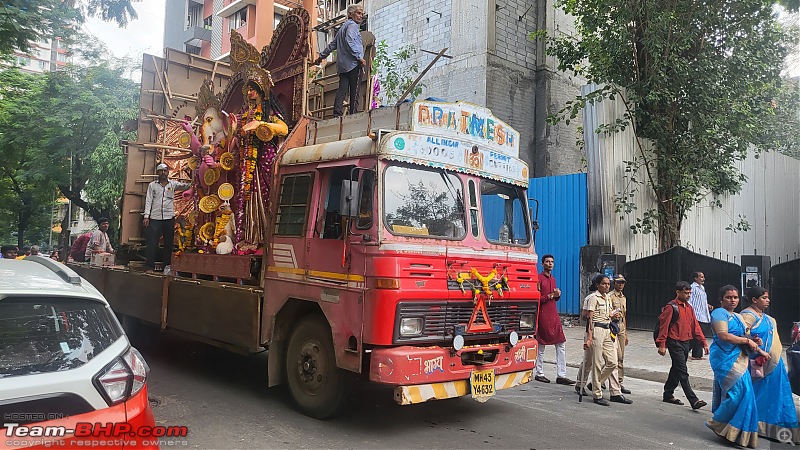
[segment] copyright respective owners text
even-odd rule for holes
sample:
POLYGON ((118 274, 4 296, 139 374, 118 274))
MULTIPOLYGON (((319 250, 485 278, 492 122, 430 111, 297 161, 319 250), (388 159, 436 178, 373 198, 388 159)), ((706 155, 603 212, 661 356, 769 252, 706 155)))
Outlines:
MULTIPOLYGON (((49 425, 23 424, 16 422, 5 422, 0 433, 0 448, 48 448, 71 447, 118 448, 155 448, 182 447, 190 445, 187 439, 189 433, 188 426, 137 426, 127 423, 74 422, 70 424, 49 425)), ((65 423, 61 420, 53 423, 65 423)))

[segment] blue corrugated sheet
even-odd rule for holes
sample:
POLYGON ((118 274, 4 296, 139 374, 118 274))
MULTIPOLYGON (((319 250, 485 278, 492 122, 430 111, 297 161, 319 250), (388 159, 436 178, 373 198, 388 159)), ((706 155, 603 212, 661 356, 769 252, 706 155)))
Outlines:
MULTIPOLYGON (((539 204, 538 218, 539 230, 536 235, 536 251, 541 262, 541 257, 546 254, 554 254, 555 262, 554 274, 558 286, 562 291, 562 296, 558 304, 558 311, 563 314, 578 314, 580 310, 580 248, 588 244, 587 192, 586 173, 530 179, 529 197, 538 200, 539 204)), ((532 207, 536 202, 530 202, 532 207)), ((541 272, 541 263, 538 268, 541 272)))

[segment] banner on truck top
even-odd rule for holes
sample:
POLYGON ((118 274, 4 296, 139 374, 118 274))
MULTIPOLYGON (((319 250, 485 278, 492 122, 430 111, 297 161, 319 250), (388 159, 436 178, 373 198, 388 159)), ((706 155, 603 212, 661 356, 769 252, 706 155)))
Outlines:
POLYGON ((416 131, 433 134, 447 138, 469 140, 488 147, 496 152, 516 158, 519 158, 519 133, 507 124, 493 115, 490 109, 464 102, 450 103, 446 102, 416 101, 413 108, 412 131, 416 131))
POLYGON ((520 159, 500 153, 489 148, 483 148, 472 142, 467 141, 407 132, 398 132, 391 135, 382 143, 381 156, 388 159, 432 167, 442 168, 453 171, 472 174, 524 187, 528 187, 529 177, 527 165, 520 159))

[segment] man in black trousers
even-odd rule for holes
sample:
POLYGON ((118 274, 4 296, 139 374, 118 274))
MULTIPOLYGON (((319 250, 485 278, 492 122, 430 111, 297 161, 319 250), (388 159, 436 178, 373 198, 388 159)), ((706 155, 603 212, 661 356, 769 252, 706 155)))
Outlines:
POLYGON ((696 396, 689 383, 689 376, 686 363, 691 349, 691 343, 693 339, 701 342, 706 356, 710 352, 702 331, 691 306, 688 302, 692 292, 691 286, 686 281, 679 281, 676 285, 676 297, 665 305, 659 317, 659 332, 655 342, 658 349, 658 353, 663 356, 669 351, 672 364, 664 389, 663 398, 664 402, 680 405, 684 403, 673 395, 675 390, 680 383, 686 397, 693 409, 698 409, 708 404, 696 396), (672 318, 677 312, 678 318, 672 318))

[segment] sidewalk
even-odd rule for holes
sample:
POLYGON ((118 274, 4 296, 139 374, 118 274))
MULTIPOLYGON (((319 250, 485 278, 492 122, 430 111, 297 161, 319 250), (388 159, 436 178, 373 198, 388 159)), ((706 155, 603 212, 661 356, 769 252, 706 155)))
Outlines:
MULTIPOLYGON (((624 360, 624 377, 638 378, 662 383, 666 381, 671 365, 671 361, 668 354, 662 357, 657 352, 652 336, 652 331, 628 330, 629 343, 626 348, 624 360)), ((567 340, 566 349, 567 365, 576 368, 580 366, 583 357, 584 327, 565 323, 564 332, 567 340)), ((703 360, 691 360, 687 361, 691 384, 694 389, 710 391, 713 385, 713 373, 706 355, 703 360)), ((555 349, 551 346, 547 346, 543 362, 555 364, 555 349)), ((569 319, 562 318, 562 322, 569 322, 569 319)), ((709 346, 712 341, 708 339, 709 346)))

